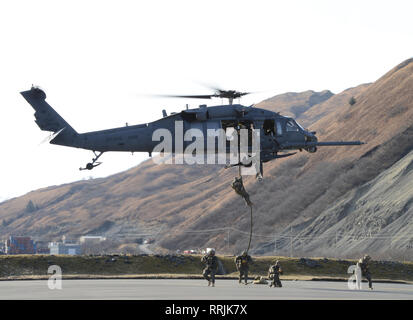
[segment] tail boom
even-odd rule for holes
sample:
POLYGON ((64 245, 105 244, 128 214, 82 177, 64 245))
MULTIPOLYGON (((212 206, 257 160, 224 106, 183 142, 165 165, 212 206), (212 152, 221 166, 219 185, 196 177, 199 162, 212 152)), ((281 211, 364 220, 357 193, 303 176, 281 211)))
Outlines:
POLYGON ((49 143, 76 147, 76 141, 79 134, 49 105, 46 101, 46 95, 44 91, 37 87, 33 87, 29 90, 20 92, 26 101, 32 106, 35 111, 34 115, 36 119, 35 121, 41 130, 46 131, 50 131, 56 134, 55 138, 49 143))

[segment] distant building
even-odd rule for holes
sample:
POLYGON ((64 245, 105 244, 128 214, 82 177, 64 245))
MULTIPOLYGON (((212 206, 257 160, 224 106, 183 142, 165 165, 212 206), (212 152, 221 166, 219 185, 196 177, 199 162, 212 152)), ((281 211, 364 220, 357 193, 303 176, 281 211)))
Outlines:
POLYGON ((83 244, 97 244, 101 242, 106 240, 106 237, 98 236, 81 236, 79 239, 80 243, 83 244))
POLYGON ((29 237, 22 237, 10 236, 5 242, 5 253, 8 254, 35 254, 36 252, 36 246, 33 240, 29 237))
POLYGON ((48 246, 48 242, 46 241, 37 241, 35 242, 36 248, 36 253, 39 254, 49 254, 50 252, 50 250, 48 246))
POLYGON ((81 254, 81 246, 78 244, 70 243, 54 242, 50 242, 49 245, 50 254, 53 255, 59 255, 63 254, 70 255, 77 255, 81 254))

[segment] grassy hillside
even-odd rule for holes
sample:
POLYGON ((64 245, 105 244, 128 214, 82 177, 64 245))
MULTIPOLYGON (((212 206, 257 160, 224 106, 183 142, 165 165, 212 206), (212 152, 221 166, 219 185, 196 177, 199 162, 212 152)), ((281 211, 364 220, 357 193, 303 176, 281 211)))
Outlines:
MULTIPOLYGON (((63 278, 130 277, 201 277, 204 265, 200 262, 201 256, 163 255, 132 255, 110 256, 63 256, 22 255, 18 256, 0 256, 0 280, 11 279, 31 279, 46 278, 50 276, 47 272, 49 266, 54 265, 61 266, 63 278)), ((250 277, 267 276, 268 268, 276 259, 280 261, 283 271, 282 279, 301 279, 334 278, 345 280, 349 278, 347 271, 349 266, 355 264, 354 260, 319 259, 306 259, 279 257, 253 257, 254 262, 250 268, 250 277)), ((413 263, 374 261, 370 267, 372 274, 373 280, 413 281, 413 263)), ((219 275, 231 278, 236 278, 238 274, 234 264, 234 256, 218 256, 222 266, 219 275)))

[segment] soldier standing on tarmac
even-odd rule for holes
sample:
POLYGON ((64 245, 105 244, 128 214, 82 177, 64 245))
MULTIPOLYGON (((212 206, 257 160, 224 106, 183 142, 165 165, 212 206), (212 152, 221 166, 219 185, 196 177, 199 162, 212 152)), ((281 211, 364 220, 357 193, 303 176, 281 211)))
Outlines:
POLYGON ((215 274, 217 273, 218 265, 218 260, 216 256, 215 255, 215 251, 214 249, 210 249, 210 250, 206 255, 202 257, 201 262, 206 264, 206 266, 204 270, 203 269, 203 274, 204 278, 208 281, 208 286, 210 286, 214 287, 215 285, 215 274))
POLYGON ((252 261, 252 257, 247 254, 247 251, 244 251, 241 255, 237 256, 234 261, 239 272, 239 283, 241 283, 243 277, 245 280, 245 285, 247 285, 248 281, 248 275, 249 263, 253 262, 252 261))
POLYGON ((268 273, 268 278, 271 280, 270 287, 274 286, 275 287, 282 287, 281 280, 280 282, 279 275, 283 273, 283 272, 280 265, 278 259, 275 264, 270 266, 268 273))
POLYGON ((357 265, 360 267, 362 273, 362 277, 364 277, 368 280, 369 286, 370 289, 373 290, 371 275, 369 270, 368 265, 371 260, 371 257, 368 255, 364 255, 363 258, 360 259, 357 265))

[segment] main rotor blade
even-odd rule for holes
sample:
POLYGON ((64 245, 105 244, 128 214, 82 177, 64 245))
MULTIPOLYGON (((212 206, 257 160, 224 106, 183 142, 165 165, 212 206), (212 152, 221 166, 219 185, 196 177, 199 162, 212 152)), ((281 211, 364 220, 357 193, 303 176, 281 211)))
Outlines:
POLYGON ((216 96, 217 97, 221 97, 221 95, 234 95, 241 96, 253 93, 256 93, 254 92, 240 92, 236 90, 226 90, 218 86, 219 85, 203 83, 201 82, 200 84, 207 88, 214 91, 216 96))
POLYGON ((219 92, 226 91, 220 87, 216 84, 206 83, 202 82, 198 82, 200 85, 211 90, 215 92, 219 92))
POLYGON ((224 90, 219 88, 209 87, 215 91, 213 94, 203 95, 181 95, 159 94, 155 94, 149 95, 150 97, 165 98, 175 98, 204 99, 219 98, 232 99, 236 99, 249 94, 253 93, 255 92, 241 92, 234 90, 224 90))
POLYGON ((210 98, 216 96, 214 95, 152 95, 155 97, 173 98, 185 98, 202 99, 212 99, 210 98))

